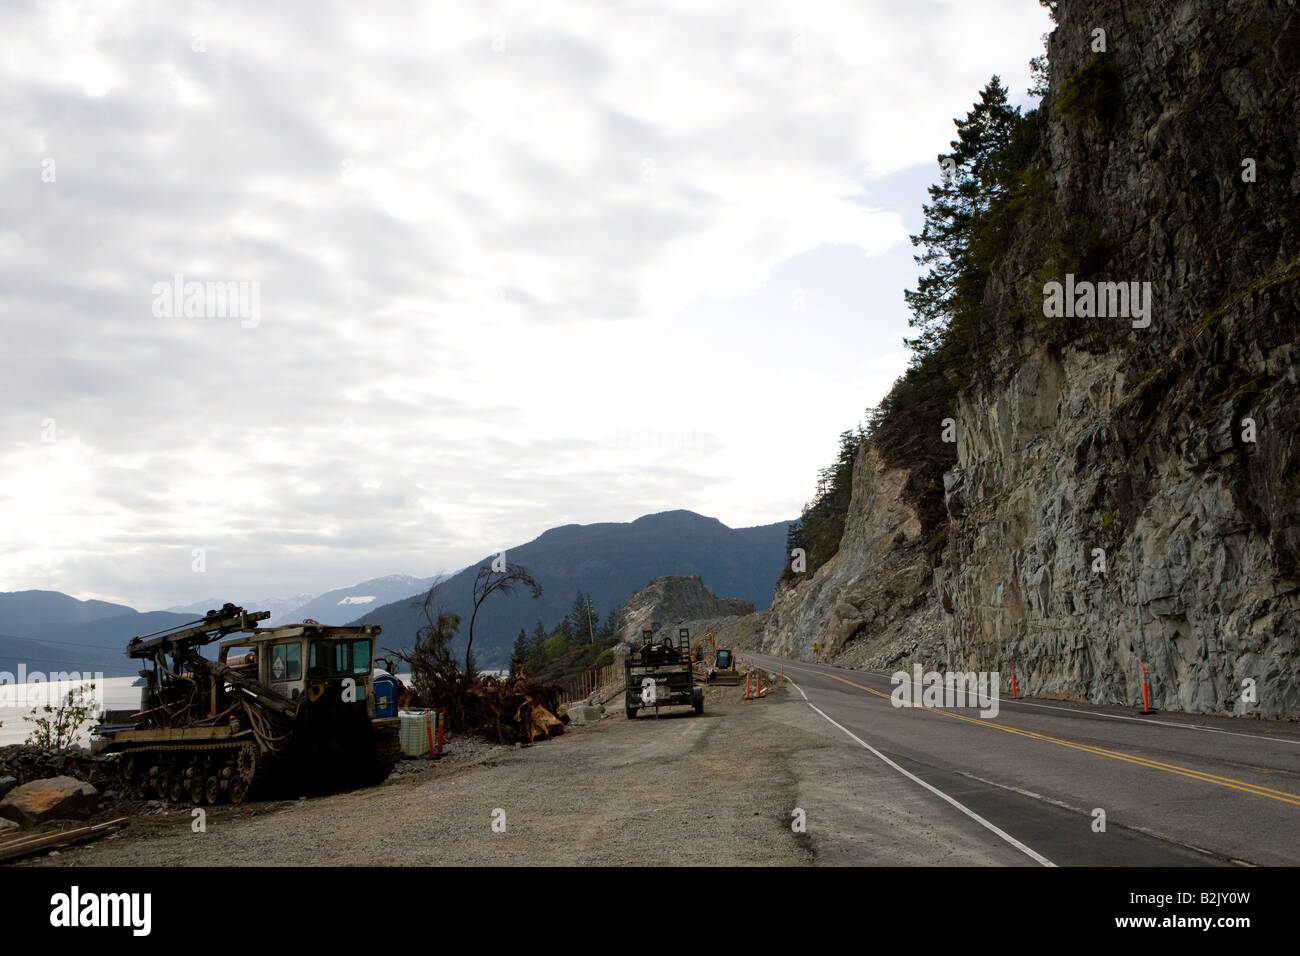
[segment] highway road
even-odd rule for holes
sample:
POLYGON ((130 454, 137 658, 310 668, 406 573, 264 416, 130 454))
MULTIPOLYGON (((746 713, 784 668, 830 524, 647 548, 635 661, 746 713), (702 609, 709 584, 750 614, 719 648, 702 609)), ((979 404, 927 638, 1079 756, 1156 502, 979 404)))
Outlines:
MULTIPOLYGON (((944 709, 894 705, 890 676, 741 652, 741 656, 790 679, 785 705, 808 709, 795 719, 806 730, 814 719, 837 744, 800 774, 809 832, 820 863, 886 863, 892 857, 879 849, 889 832, 876 828, 881 812, 905 799, 923 808, 938 827, 988 851, 980 863, 1037 866, 1185 866, 1294 865, 1300 863, 1300 726, 1292 723, 1173 714, 1140 715, 1137 711, 1050 700, 1011 700, 1008 688, 996 716, 984 718, 976 707, 944 709)), ((908 863, 914 854, 899 846, 895 860, 908 863)))

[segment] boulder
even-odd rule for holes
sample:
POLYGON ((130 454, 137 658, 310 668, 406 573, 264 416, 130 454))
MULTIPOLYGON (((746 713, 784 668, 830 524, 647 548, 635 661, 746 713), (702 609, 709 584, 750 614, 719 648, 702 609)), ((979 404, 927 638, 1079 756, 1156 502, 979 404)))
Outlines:
POLYGON ((29 782, 15 788, 0 801, 0 816, 26 826, 42 823, 48 820, 68 818, 87 818, 95 812, 98 802, 98 790, 92 785, 71 777, 61 776, 29 782))
POLYGON ((569 705, 567 714, 573 723, 579 725, 596 722, 600 720, 603 713, 603 707, 583 702, 576 702, 569 705))

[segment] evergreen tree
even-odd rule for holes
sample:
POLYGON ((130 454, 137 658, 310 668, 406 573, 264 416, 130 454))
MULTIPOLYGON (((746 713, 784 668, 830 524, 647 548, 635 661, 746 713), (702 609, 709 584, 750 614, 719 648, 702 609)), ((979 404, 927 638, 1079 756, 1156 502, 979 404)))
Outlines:
MULTIPOLYGON (((802 517, 787 525, 786 546, 786 554, 788 558, 793 553, 795 549, 804 548, 803 522, 802 517)), ((806 514, 807 506, 803 510, 806 514)))
POLYGON ((1047 50, 1048 40, 1048 35, 1044 35, 1044 53, 1039 56, 1033 58, 1029 61, 1032 85, 1028 91, 1029 95, 1041 99, 1049 91, 1050 79, 1050 64, 1047 50))
POLYGON ((572 608, 566 618, 568 629, 566 635, 573 643, 579 644, 592 642, 597 629, 598 621, 590 595, 579 590, 576 594, 572 608))
POLYGON ((532 635, 528 638, 526 659, 530 672, 535 671, 544 657, 543 647, 549 635, 540 619, 536 623, 532 635))
POLYGON ((923 247, 924 252, 914 257, 919 266, 928 266, 928 272, 919 279, 917 289, 905 291, 905 298, 913 313, 908 323, 921 331, 916 338, 905 341, 914 350, 913 365, 917 365, 953 338, 968 346, 977 327, 978 309, 986 277, 969 263, 970 246, 977 219, 1006 192, 1006 183, 997 159, 1009 144, 1020 117, 1019 109, 1007 105, 1007 90, 996 74, 981 92, 980 99, 964 119, 955 121, 959 137, 950 143, 953 151, 938 158, 944 171, 940 182, 928 188, 932 203, 923 206, 925 218, 921 234, 910 237, 914 246, 923 247))
MULTIPOLYGON (((863 425, 854 430, 845 430, 839 437, 839 451, 835 463, 820 471, 815 495, 812 501, 805 505, 798 520, 787 527, 787 555, 796 548, 802 548, 806 551, 807 572, 813 572, 837 552, 852 492, 852 478, 853 466, 862 443, 868 435, 863 425)), ((785 581, 795 574, 788 560, 780 578, 785 581)))

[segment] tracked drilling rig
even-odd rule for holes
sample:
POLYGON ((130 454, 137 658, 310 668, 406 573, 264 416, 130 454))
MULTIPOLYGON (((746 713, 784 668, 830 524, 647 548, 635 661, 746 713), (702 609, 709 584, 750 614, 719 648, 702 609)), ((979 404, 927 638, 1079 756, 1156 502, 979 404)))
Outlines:
POLYGON ((271 615, 227 604, 195 623, 131 639, 126 654, 145 663, 139 712, 108 712, 94 731, 94 751, 119 754, 119 773, 124 787, 136 797, 198 803, 241 802, 251 792, 284 784, 298 793, 323 791, 384 780, 400 756, 397 719, 374 720, 372 662, 377 626, 335 627, 312 622, 262 629, 257 624, 271 615), (203 656, 199 649, 219 640, 216 661, 203 656))

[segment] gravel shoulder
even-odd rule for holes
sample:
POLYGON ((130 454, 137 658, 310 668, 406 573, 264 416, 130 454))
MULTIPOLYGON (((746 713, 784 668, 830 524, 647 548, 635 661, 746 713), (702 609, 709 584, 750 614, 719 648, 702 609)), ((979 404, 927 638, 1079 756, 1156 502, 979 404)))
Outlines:
POLYGON ((704 715, 686 713, 626 720, 618 697, 605 718, 529 747, 496 746, 475 740, 457 740, 443 761, 405 761, 382 786, 324 797, 207 808, 207 832, 193 833, 188 808, 135 817, 123 834, 26 861, 22 865, 112 867, 150 865, 202 866, 747 865, 1024 865, 1025 858, 872 756, 813 711, 792 686, 777 685, 761 700, 745 701, 743 687, 708 687, 704 715), (792 827, 795 809, 802 811, 804 831, 792 827))
POLYGON ((705 713, 625 718, 620 707, 597 723, 575 728, 552 740, 521 748, 475 744, 438 763, 407 762, 381 786, 324 797, 207 809, 207 832, 193 833, 189 809, 135 819, 121 836, 28 861, 26 865, 94 866, 421 865, 801 865, 813 862, 808 836, 791 832, 790 821, 797 785, 785 755, 811 743, 773 717, 787 695, 783 689, 760 701, 743 701, 743 688, 712 687, 707 690, 705 713))

